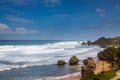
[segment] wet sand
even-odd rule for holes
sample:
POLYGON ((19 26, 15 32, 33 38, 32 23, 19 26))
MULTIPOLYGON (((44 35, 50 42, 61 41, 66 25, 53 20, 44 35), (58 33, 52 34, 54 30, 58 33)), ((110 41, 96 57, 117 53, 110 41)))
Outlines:
MULTIPOLYGON (((62 78, 56 80, 80 80, 81 76, 81 71, 79 72, 74 74, 68 75, 62 78)), ((81 68, 81 66, 79 65, 74 65, 76 66, 71 66, 71 68, 81 68)))
POLYGON ((71 74, 71 76, 59 79, 57 80, 80 80, 81 75, 80 77, 80 75, 72 76, 71 74))

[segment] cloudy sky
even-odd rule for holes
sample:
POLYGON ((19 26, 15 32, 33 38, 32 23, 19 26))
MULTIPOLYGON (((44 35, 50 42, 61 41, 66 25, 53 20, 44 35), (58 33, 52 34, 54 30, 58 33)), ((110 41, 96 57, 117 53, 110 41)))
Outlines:
POLYGON ((0 0, 0 39, 5 39, 30 40, 28 39, 35 40, 62 40, 92 40, 97 39, 97 38, 102 36, 109 37, 120 36, 120 0, 0 0))

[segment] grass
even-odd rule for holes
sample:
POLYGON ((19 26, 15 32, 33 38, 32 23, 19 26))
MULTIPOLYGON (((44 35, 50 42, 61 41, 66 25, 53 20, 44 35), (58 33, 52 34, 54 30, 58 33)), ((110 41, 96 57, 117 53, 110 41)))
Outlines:
POLYGON ((114 77, 116 76, 116 75, 115 71, 107 71, 100 73, 101 74, 94 75, 84 78, 81 79, 83 80, 109 80, 114 77))
POLYGON ((115 71, 108 71, 101 73, 102 74, 100 78, 100 80, 109 80, 114 77, 116 76, 116 75, 115 71))

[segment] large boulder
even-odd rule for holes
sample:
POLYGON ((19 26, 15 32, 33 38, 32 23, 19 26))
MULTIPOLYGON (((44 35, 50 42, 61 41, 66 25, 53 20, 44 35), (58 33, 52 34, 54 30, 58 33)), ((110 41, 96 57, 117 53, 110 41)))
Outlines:
POLYGON ((79 60, 76 56, 72 56, 69 61, 69 64, 72 65, 77 65, 79 61, 79 60))
POLYGON ((83 41, 81 44, 82 45, 86 45, 88 43, 83 41))
POLYGON ((88 66, 86 67, 95 68, 96 67, 95 62, 92 58, 88 57, 88 59, 83 60, 84 65, 88 66))
POLYGON ((95 68, 96 66, 95 61, 91 58, 89 56, 88 61, 87 67, 88 66, 91 68, 95 68))
POLYGON ((65 61, 63 60, 59 60, 57 63, 58 66, 63 65, 65 65, 65 61))

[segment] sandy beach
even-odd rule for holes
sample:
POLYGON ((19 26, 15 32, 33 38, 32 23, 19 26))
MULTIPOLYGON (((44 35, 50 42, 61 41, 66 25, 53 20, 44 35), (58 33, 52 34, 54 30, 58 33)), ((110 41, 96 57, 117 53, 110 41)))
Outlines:
MULTIPOLYGON (((78 73, 69 74, 61 77, 57 77, 60 79, 55 78, 58 80, 80 80, 81 76, 81 72, 76 72, 78 73)), ((75 66, 71 66, 71 68, 75 69, 76 68, 81 68, 81 65, 73 65, 75 66)))
POLYGON ((79 74, 77 75, 73 75, 63 78, 57 80, 80 80, 81 75, 79 74))
POLYGON ((109 66, 110 68, 110 64, 107 62, 98 60, 97 62, 96 60, 96 67, 94 73, 97 74, 103 71, 107 71, 110 70, 109 66))
MULTIPOLYGON (((110 68, 110 64, 104 61, 102 61, 98 60, 97 62, 96 60, 96 67, 94 73, 97 74, 103 71, 104 70, 105 71, 106 71, 110 70, 109 66, 110 68), (103 68, 104 68, 105 69, 103 69, 103 68)), ((80 74, 76 75, 71 75, 67 77, 59 79, 60 80, 80 80, 81 76, 80 74)), ((111 79, 114 80, 116 79, 111 79)))

